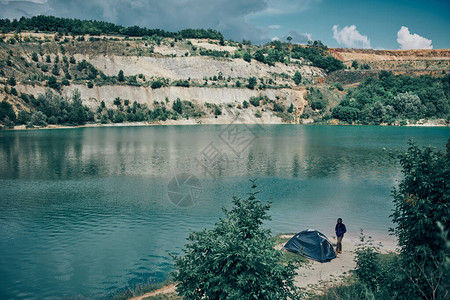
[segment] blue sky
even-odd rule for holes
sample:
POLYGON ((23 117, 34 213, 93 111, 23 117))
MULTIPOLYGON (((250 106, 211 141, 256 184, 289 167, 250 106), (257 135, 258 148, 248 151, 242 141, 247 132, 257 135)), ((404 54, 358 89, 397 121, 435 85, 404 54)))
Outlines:
POLYGON ((331 47, 368 48, 381 49, 450 48, 450 1, 411 1, 325 0, 0 0, 0 18, 16 18, 41 14, 75 18, 104 20, 127 26, 136 25, 175 31, 184 28, 214 28, 224 33, 225 37, 237 40, 247 39, 257 43, 263 43, 277 38, 283 40, 288 36, 293 36, 293 42, 304 43, 309 39, 322 41, 331 47))

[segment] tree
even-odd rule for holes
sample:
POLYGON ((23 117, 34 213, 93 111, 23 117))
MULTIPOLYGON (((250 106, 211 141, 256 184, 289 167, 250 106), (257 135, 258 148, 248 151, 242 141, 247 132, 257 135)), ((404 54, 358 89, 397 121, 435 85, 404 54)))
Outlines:
POLYGON ((8 118, 8 119, 14 122, 16 120, 16 116, 12 106, 11 104, 5 101, 1 101, 0 104, 0 121, 3 121, 7 116, 8 118))
POLYGON ((182 104, 180 99, 178 98, 174 101, 173 106, 173 110, 180 114, 182 114, 182 104))
POLYGON ((12 76, 8 79, 7 83, 12 86, 15 86, 16 85, 16 81, 14 76, 12 76))
POLYGON ((353 67, 351 68, 358 69, 359 65, 358 61, 356 60, 353 61, 351 66, 353 67))
POLYGON ((301 83, 302 77, 300 72, 298 71, 296 71, 293 77, 293 79, 296 85, 299 85, 301 83))
POLYGON ((59 69, 57 64, 55 63, 52 69, 52 73, 56 76, 59 76, 60 74, 59 69))
POLYGON ((36 52, 33 52, 32 55, 32 60, 36 62, 38 62, 39 61, 38 56, 36 52))
POLYGON ((57 80, 55 76, 51 76, 48 78, 47 85, 47 86, 51 88, 56 89, 58 90, 60 87, 59 82, 58 84, 57 80))
POLYGON ((113 102, 114 105, 118 107, 121 106, 121 99, 120 97, 116 97, 113 102))
POLYGON ((255 52, 254 56, 255 60, 260 61, 258 62, 263 62, 264 64, 265 58, 263 52, 260 50, 259 50, 255 52))
POLYGON ((250 77, 248 80, 247 88, 248 87, 250 89, 254 89, 255 85, 256 87, 257 81, 255 77, 250 77))
POLYGON ((243 57, 244 61, 249 62, 251 62, 251 58, 252 58, 250 54, 251 53, 245 52, 243 55, 243 57))
POLYGON ((80 125, 85 124, 85 123, 87 119, 87 114, 85 108, 83 107, 80 92, 76 89, 73 93, 71 106, 68 121, 72 124, 76 124, 80 125))
POLYGON ((285 39, 287 39, 288 43, 291 43, 292 39, 292 38, 293 37, 289 36, 285 39))
POLYGON ((224 208, 225 218, 220 220, 213 229, 190 233, 188 243, 183 250, 184 256, 174 256, 176 273, 173 278, 178 282, 177 287, 178 294, 187 299, 288 299, 294 299, 298 298, 297 289, 294 284, 295 267, 292 263, 284 264, 280 261, 282 253, 275 249, 269 230, 262 227, 263 222, 270 219, 268 213, 271 203, 264 204, 255 197, 259 193, 255 190, 256 186, 253 181, 252 190, 246 200, 233 196, 233 207, 228 210, 224 208))
POLYGON ((151 85, 152 90, 153 89, 157 89, 162 87, 162 83, 159 81, 153 81, 151 85))
POLYGON ((123 70, 120 70, 118 74, 118 81, 123 82, 125 79, 123 70))
POLYGON ((34 111, 31 117, 30 122, 28 125, 32 127, 35 126, 47 126, 47 116, 43 113, 40 111, 34 111))
POLYGON ((394 211, 391 217, 396 226, 393 230, 398 239, 402 268, 410 280, 409 288, 411 294, 428 299, 443 299, 447 297, 450 288, 448 266, 449 248, 446 240, 438 238, 442 226, 448 232, 450 225, 450 138, 447 144, 446 154, 428 147, 421 150, 415 143, 411 142, 408 150, 398 155, 404 177, 397 188, 393 190, 394 211))

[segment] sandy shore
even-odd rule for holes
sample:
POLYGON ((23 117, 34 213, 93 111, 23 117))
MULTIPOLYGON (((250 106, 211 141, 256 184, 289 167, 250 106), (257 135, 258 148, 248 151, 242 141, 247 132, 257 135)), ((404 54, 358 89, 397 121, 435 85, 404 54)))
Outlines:
MULTIPOLYGON (((309 291, 313 290, 317 292, 331 285, 341 282, 342 278, 346 276, 355 268, 356 264, 354 260, 355 256, 355 250, 360 242, 359 237, 345 236, 342 243, 343 250, 341 254, 338 254, 336 259, 326 263, 321 263, 310 259, 308 263, 297 270, 298 274, 295 279, 296 285, 309 291)), ((396 249, 396 243, 394 239, 388 239, 375 239, 374 244, 382 243, 382 247, 379 252, 383 253, 394 252, 396 249)), ((328 237, 334 248, 336 245, 336 236, 328 237)))
MULTIPOLYGON (((257 122, 253 120, 242 120, 236 121, 211 118, 183 120, 169 120, 162 122, 157 122, 153 123, 149 122, 136 122, 114 123, 103 124, 99 123, 90 123, 83 125, 76 126, 60 125, 50 125, 43 127, 28 128, 24 125, 18 125, 13 128, 0 128, 0 129, 7 130, 50 129, 66 129, 77 128, 100 127, 115 127, 148 126, 173 125, 215 125, 238 124, 249 124, 247 125, 256 124, 263 125, 286 124, 295 124, 293 123, 285 123, 278 120, 262 120, 257 122)), ((449 127, 449 125, 444 122, 429 122, 421 124, 408 124, 404 127, 449 127)), ((322 125, 345 126, 365 126, 363 125, 339 124, 331 124, 313 124, 314 125, 322 125)), ((392 126, 399 127, 395 125, 389 125, 381 124, 377 126, 392 126)), ((297 125, 312 124, 305 122, 297 125)))

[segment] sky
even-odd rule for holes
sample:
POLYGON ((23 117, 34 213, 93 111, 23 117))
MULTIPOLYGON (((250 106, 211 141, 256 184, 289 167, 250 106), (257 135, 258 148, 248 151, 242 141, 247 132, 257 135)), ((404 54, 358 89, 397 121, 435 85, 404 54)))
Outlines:
POLYGON ((221 31, 227 39, 239 41, 246 39, 258 44, 278 39, 284 41, 291 35, 293 43, 305 43, 309 40, 320 40, 330 47, 388 49, 450 49, 450 1, 419 0, 400 1, 378 0, 204 0, 0 0, 0 18, 17 18, 42 14, 73 18, 103 20, 126 26, 136 25, 173 31, 177 31, 184 28, 212 28, 221 31))

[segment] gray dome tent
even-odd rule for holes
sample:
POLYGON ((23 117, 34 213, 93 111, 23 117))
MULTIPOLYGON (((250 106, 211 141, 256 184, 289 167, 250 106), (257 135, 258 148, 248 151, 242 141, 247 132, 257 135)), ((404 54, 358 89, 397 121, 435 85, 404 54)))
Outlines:
POLYGON ((284 248, 290 251, 321 262, 327 262, 335 258, 336 258, 336 254, 331 244, 328 240, 327 237, 318 231, 310 229, 300 232, 295 235, 285 244, 284 248))

